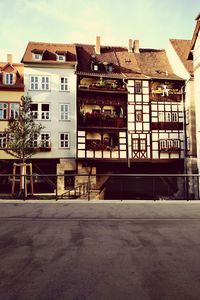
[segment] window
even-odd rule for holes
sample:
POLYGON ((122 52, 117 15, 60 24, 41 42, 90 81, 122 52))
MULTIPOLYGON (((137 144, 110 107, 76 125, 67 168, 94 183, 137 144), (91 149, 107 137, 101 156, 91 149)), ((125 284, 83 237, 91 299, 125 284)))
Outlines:
POLYGON ((49 90, 49 77, 47 76, 43 76, 41 77, 42 85, 42 90, 49 90))
POLYGON ((135 81, 135 88, 134 86, 135 93, 139 94, 142 93, 142 82, 140 81, 135 81))
POLYGON ((49 120, 50 118, 50 104, 44 103, 34 104, 36 103, 31 103, 31 110, 32 114, 35 119, 45 120, 49 120))
POLYGON ((38 104, 35 104, 31 103, 30 109, 32 114, 35 119, 38 119, 38 104))
POLYGON ((164 118, 165 120, 164 116, 164 112, 158 112, 158 122, 164 122, 164 118))
POLYGON ((37 53, 33 53, 33 59, 36 60, 41 60, 42 58, 42 54, 37 53))
POLYGON ((69 120, 69 106, 71 105, 67 104, 59 104, 59 119, 62 120, 69 120))
POLYGON ((12 73, 8 73, 6 74, 5 75, 5 82, 3 82, 7 85, 11 85, 14 84, 14 75, 12 73))
POLYGON ((0 136, 0 148, 6 148, 7 144, 7 137, 6 133, 2 133, 1 131, 0 136))
POLYGON ((8 104, 6 103, 0 103, 0 118, 1 120, 5 120, 8 119, 8 104))
POLYGON ((63 91, 69 91, 69 82, 68 77, 61 77, 60 80, 60 90, 63 91))
POLYGON ((57 55, 57 61, 65 61, 65 55, 57 55))
POLYGON ((49 120, 50 119, 49 104, 41 104, 41 119, 44 120, 49 120))
POLYGON ((31 76, 31 90, 38 90, 38 77, 34 76, 31 76))
POLYGON ((165 112, 165 114, 162 110, 162 112, 158 112, 158 122, 178 122, 178 113, 176 112, 165 112))
POLYGON ((19 104, 17 103, 11 103, 10 106, 10 118, 16 119, 19 115, 19 104))
POLYGON ((94 64, 93 66, 93 70, 96 71, 98 71, 98 64, 94 64))
POLYGON ((172 122, 178 122, 178 116, 177 112, 172 112, 172 122))
POLYGON ((17 118, 19 114, 19 103, 0 103, 0 120, 7 120, 11 118, 17 118))
POLYGON ((142 115, 142 110, 136 110, 135 113, 135 121, 138 122, 142 122, 142 118, 143 120, 142 115))
POLYGON ((31 75, 30 78, 30 89, 33 90, 50 90, 50 77, 48 76, 35 76, 31 75))
POLYGON ((132 139, 132 147, 133 151, 146 151, 147 148, 146 139, 132 139))
POLYGON ((59 142, 59 147, 62 148, 69 148, 69 133, 60 133, 59 142))
POLYGON ((38 134, 33 134, 30 139, 30 148, 37 148, 38 146, 38 134))
POLYGON ((166 151, 170 150, 174 149, 172 150, 176 150, 180 149, 180 140, 176 139, 178 140, 166 139, 168 140, 160 140, 159 143, 159 147, 162 152, 162 150, 166 151))
POLYGON ((41 141, 40 140, 41 144, 41 148, 50 148, 50 133, 41 133, 40 137, 41 141))

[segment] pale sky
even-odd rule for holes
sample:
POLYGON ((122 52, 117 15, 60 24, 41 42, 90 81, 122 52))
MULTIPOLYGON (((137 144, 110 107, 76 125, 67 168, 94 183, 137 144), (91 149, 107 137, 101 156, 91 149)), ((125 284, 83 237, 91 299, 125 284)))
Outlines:
POLYGON ((23 55, 28 42, 30 41, 60 43, 83 43, 94 44, 96 35, 100 35, 102 45, 109 45, 128 46, 128 38, 140 39, 140 47, 147 48, 166 48, 169 38, 186 39, 191 39, 195 25, 195 19, 200 11, 200 0, 0 0, 0 61, 6 61, 6 53, 13 53, 15 63, 20 61, 23 55))

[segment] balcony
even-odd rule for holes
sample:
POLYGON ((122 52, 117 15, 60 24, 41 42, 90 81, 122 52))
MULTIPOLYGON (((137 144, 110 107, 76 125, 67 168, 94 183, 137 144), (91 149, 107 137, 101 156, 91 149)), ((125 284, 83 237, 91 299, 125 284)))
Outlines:
POLYGON ((150 99, 151 101, 155 101, 164 102, 162 101, 169 102, 173 102, 171 101, 180 102, 182 99, 182 95, 180 90, 176 89, 170 89, 169 91, 165 92, 163 90, 159 89, 155 90, 151 90, 153 91, 150 93, 150 99))
POLYGON ((98 80, 92 80, 89 82, 80 82, 79 86, 78 84, 78 89, 81 91, 87 91, 109 93, 127 93, 127 90, 122 81, 118 80, 114 80, 104 79, 102 77, 98 80))
POLYGON ((90 127, 99 127, 118 128, 123 128, 127 126, 126 123, 126 118, 124 117, 120 117, 107 115, 102 113, 92 112, 90 113, 88 112, 84 114, 79 114, 78 119, 78 124, 79 126, 90 127))

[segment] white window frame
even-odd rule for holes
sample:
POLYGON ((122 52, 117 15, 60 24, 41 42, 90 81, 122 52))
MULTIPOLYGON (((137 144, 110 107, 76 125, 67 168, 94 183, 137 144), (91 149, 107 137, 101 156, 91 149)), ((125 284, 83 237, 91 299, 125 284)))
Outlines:
POLYGON ((60 103, 59 106, 59 120, 64 121, 69 121, 70 119, 70 104, 68 103, 60 103))
POLYGON ((14 74, 12 73, 5 73, 4 76, 4 84, 7 85, 13 85, 14 83, 14 74))
POLYGON ((59 148, 64 149, 69 149, 70 147, 70 133, 68 132, 61 132, 63 133, 59 133, 59 148), (61 137, 63 134, 64 138, 62 140, 61 137))
POLYGON ((48 103, 32 103, 30 104, 37 105, 37 108, 39 109, 32 111, 34 110, 31 110, 32 114, 35 119, 44 121, 46 120, 50 120, 51 115, 50 112, 50 104, 48 103), (47 105, 49 106, 49 110, 48 111, 44 110, 43 112, 42 107, 43 105, 47 105))
POLYGON ((65 61, 65 55, 57 54, 57 61, 65 61))
POLYGON ((49 132, 42 132, 41 134, 40 132, 39 141, 40 148, 47 148, 47 149, 51 147, 51 136, 49 132))
POLYGON ((7 134, 4 132, 0 132, 0 148, 3 149, 1 148, 6 148, 7 146, 7 134))
POLYGON ((50 91, 50 76, 40 75, 30 75, 29 82, 29 89, 33 91, 35 90, 39 91, 37 90, 44 91, 50 91))
POLYGON ((37 53, 33 53, 33 59, 38 61, 42 60, 42 54, 37 53))
POLYGON ((9 108, 9 112, 10 118, 16 119, 19 115, 19 107, 20 107, 19 103, 10 103, 9 108))
POLYGON ((9 118, 8 103, 2 103, 4 102, 0 103, 0 120, 7 120, 9 118))
POLYGON ((60 76, 60 91, 63 92, 68 92, 69 90, 69 77, 65 76, 60 76), (62 81, 63 79, 63 83, 62 81))

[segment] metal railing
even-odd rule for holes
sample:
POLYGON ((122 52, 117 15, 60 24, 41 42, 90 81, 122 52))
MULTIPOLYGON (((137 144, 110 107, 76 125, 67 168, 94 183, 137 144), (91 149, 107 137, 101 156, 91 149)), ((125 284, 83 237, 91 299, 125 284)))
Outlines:
POLYGON ((116 200, 156 200, 199 200, 199 174, 66 174, 61 175, 51 174, 15 175, 15 186, 14 193, 12 193, 12 186, 13 174, 0 174, 0 199, 58 199, 78 199, 91 200, 95 199, 116 200), (26 176, 27 191, 28 191, 26 198, 19 190, 19 182, 21 176, 26 176), (65 177, 71 177, 74 184, 73 186, 64 186, 65 182, 65 177), (34 192, 31 194, 30 183, 30 177, 33 177, 34 192))

